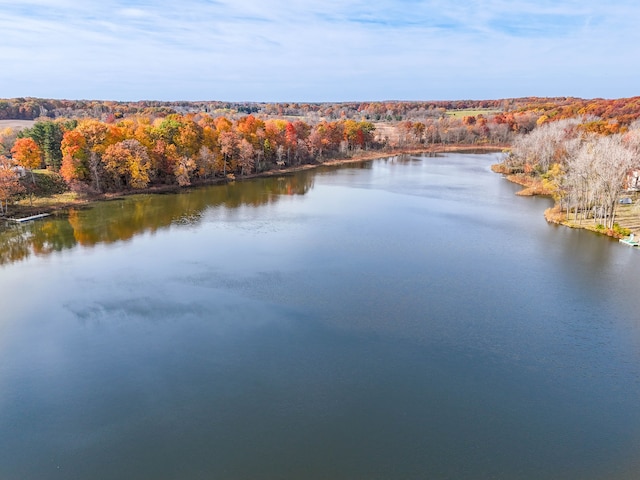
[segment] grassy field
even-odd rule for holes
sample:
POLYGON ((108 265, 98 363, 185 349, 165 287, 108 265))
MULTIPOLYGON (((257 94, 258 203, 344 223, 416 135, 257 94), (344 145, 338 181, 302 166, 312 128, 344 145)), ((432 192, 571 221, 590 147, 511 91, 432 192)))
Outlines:
POLYGON ((6 128, 10 128, 14 129, 19 128, 29 128, 33 126, 35 122, 34 120, 0 120, 0 131, 6 128))
POLYGON ((636 236, 640 236, 640 204, 636 203, 630 205, 618 205, 615 220, 620 225, 631 230, 636 236))
POLYGON ((23 180, 23 184, 27 187, 27 190, 20 199, 10 206, 10 210, 18 210, 20 216, 24 216, 54 210, 58 208, 78 203, 84 203, 83 199, 79 198, 78 194, 69 190, 67 185, 58 174, 45 169, 40 170, 34 170, 34 174, 36 181, 36 185, 32 187, 29 172, 23 180), (33 188, 32 195, 29 195, 29 188, 33 188))
POLYGON ((42 210, 51 210, 57 207, 66 206, 80 202, 84 203, 78 196, 78 194, 74 192, 70 191, 45 197, 39 196, 33 196, 32 203, 30 200, 28 195, 14 203, 19 206, 22 207, 23 211, 32 211, 38 213, 42 210))

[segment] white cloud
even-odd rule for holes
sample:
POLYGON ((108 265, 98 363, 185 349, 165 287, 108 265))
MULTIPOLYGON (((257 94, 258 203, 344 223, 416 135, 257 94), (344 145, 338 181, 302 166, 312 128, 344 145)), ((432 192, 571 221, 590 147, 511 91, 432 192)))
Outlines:
POLYGON ((130 99, 147 98, 170 99, 306 100, 480 98, 534 95, 633 96, 639 72, 629 59, 638 58, 639 34, 635 25, 640 9, 634 2, 559 1, 490 0, 482 1, 407 0, 403 1, 311 0, 303 3, 280 0, 204 1, 115 1, 29 0, 19 3, 0 0, 0 31, 4 32, 0 61, 12 74, 0 77, 0 96, 37 96, 130 99), (603 70, 612 80, 603 83, 603 70))
POLYGON ((124 17, 137 18, 143 18, 147 16, 148 14, 147 12, 141 9, 137 8, 124 8, 117 11, 118 14, 124 16, 124 17))

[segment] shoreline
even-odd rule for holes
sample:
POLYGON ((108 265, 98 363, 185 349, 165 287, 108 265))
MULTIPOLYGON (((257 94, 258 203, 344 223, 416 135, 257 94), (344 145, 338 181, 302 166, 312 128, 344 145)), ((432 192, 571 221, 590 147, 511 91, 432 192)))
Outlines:
MULTIPOLYGON (((564 226, 569 228, 586 230, 600 235, 614 239, 622 239, 629 235, 623 235, 612 229, 608 229, 598 228, 597 223, 590 219, 586 219, 582 221, 575 221, 567 218, 566 213, 561 210, 559 204, 556 200, 553 206, 545 210, 543 214, 546 221, 551 224, 564 226)), ((500 174, 507 180, 524 188, 514 194, 521 196, 543 196, 552 197, 552 193, 544 188, 541 181, 527 176, 525 174, 511 173, 507 172, 500 163, 491 166, 493 172, 500 174)), ((618 205, 616 217, 616 222, 620 227, 628 230, 637 237, 640 235, 640 219, 633 222, 628 222, 629 212, 632 206, 626 205, 618 205)))
POLYGON ((157 185, 137 190, 130 190, 119 192, 99 194, 92 196, 82 196, 71 200, 57 202, 54 197, 38 197, 40 204, 35 206, 15 204, 10 207, 10 216, 2 217, 6 220, 15 220, 39 214, 54 214, 74 208, 86 208, 95 203, 119 199, 130 195, 145 194, 161 194, 174 193, 200 187, 225 184, 231 181, 239 181, 283 175, 328 166, 334 166, 371 161, 384 158, 402 155, 420 155, 427 154, 436 155, 446 153, 470 153, 477 152, 484 153, 501 152, 507 145, 451 145, 447 146, 437 145, 436 147, 426 148, 401 148, 385 151, 366 151, 358 152, 350 157, 336 158, 310 164, 305 164, 270 170, 233 178, 214 178, 206 180, 200 180, 187 186, 171 185, 157 185))

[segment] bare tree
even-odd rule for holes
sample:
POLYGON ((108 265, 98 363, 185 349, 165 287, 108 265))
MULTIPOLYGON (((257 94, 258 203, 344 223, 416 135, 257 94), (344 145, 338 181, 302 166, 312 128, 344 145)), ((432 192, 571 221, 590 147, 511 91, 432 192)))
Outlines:
POLYGON ((514 141, 509 161, 512 167, 519 167, 523 169, 531 169, 543 173, 547 171, 553 163, 563 163, 567 159, 566 141, 577 136, 576 126, 580 123, 578 119, 568 119, 554 122, 543 124, 528 134, 519 136, 514 141))
POLYGON ((242 139, 239 146, 239 159, 240 157, 239 165, 241 169, 241 175, 245 175, 248 171, 250 173, 254 166, 254 155, 255 153, 253 145, 245 139, 242 139))
POLYGON ((634 162, 634 155, 632 151, 623 144, 622 135, 610 135, 612 136, 598 137, 594 150, 596 155, 596 169, 598 181, 599 193, 606 217, 605 222, 605 226, 612 229, 615 222, 616 207, 618 203, 618 199, 623 187, 625 179, 634 162))
POLYGON ((196 158, 196 164, 198 173, 201 177, 206 179, 215 172, 215 168, 216 158, 214 152, 209 149, 207 146, 202 146, 199 151, 198 155, 196 158))

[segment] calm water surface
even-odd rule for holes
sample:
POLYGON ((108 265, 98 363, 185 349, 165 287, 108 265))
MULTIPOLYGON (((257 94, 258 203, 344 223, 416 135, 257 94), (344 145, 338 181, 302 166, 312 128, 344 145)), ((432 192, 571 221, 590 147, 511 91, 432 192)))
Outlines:
POLYGON ((84 479, 490 479, 635 480, 640 466, 640 252, 592 234, 548 225, 541 215, 549 200, 514 197, 517 188, 489 170, 495 155, 450 155, 438 158, 394 158, 359 165, 200 189, 176 195, 140 196, 105 203, 58 218, 5 228, 0 234, 0 470, 1 480, 84 479))

